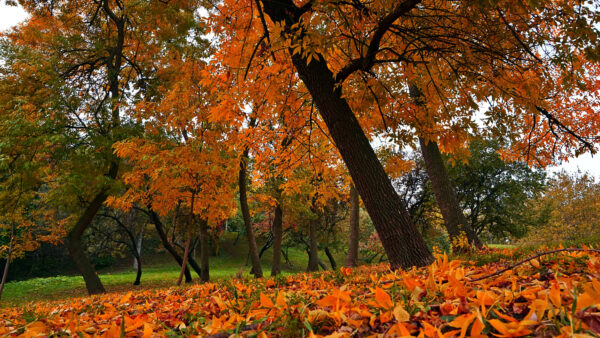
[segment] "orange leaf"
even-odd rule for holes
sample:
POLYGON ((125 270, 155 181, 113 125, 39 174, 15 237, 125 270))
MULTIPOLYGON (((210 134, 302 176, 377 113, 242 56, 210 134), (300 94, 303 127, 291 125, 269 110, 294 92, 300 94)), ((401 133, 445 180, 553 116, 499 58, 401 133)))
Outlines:
POLYGON ((268 296, 261 292, 260 295, 260 303, 261 307, 268 308, 273 308, 274 306, 274 304, 268 296))
POLYGON ((386 292, 382 289, 378 287, 375 290, 375 298, 377 302, 380 307, 386 309, 390 309, 393 307, 393 303, 391 298, 387 292, 386 292))

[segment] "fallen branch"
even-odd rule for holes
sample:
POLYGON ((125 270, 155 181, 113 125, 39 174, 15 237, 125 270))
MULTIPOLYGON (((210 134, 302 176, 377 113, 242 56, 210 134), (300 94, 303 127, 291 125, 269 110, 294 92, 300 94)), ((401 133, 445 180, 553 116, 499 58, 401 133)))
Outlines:
POLYGON ((251 324, 239 328, 233 333, 221 332, 214 334, 206 336, 204 337, 207 338, 227 338, 234 334, 237 336, 237 333, 239 333, 247 331, 255 330, 258 328, 259 324, 251 324))
POLYGON ((505 272, 513 269, 518 266, 543 256, 555 253, 564 252, 589 252, 600 253, 600 250, 593 249, 571 248, 565 248, 563 249, 558 249, 544 252, 540 253, 518 262, 506 268, 500 270, 488 275, 474 279, 467 279, 467 281, 474 282, 482 280, 499 275, 505 272))
MULTIPOLYGON (((593 249, 573 248, 562 248, 564 249, 559 249, 543 252, 527 258, 516 263, 508 267, 495 272, 491 274, 474 279, 466 279, 466 281, 473 282, 482 280, 499 275, 505 272, 513 269, 518 266, 543 256, 555 253, 564 252, 592 252, 600 254, 600 250, 593 249)), ((400 279, 387 280, 378 282, 381 284, 387 284, 402 281, 401 277, 400 279)))

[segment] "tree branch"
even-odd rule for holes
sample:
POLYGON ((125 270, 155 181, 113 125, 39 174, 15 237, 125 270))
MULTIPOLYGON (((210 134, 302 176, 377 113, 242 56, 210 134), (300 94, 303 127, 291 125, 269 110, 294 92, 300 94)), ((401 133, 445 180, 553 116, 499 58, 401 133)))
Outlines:
POLYGON ((396 20, 407 13, 414 8, 422 1, 420 0, 405 0, 397 5, 392 11, 381 20, 379 21, 369 44, 366 55, 352 61, 342 68, 335 77, 336 83, 341 83, 353 73, 359 70, 368 71, 375 63, 376 56, 379 51, 380 44, 385 34, 391 27, 396 20))

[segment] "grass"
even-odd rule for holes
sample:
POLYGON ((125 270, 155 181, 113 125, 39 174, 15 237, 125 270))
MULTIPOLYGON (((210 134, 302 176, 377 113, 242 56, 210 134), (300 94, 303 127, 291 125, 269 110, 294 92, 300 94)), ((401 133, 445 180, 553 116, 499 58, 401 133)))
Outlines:
MULTIPOLYGON (((136 286, 132 285, 136 272, 130 267, 131 259, 112 267, 100 270, 99 275, 102 282, 108 292, 124 292, 132 290, 142 290, 174 286, 180 271, 172 258, 166 252, 142 257, 143 271, 141 285, 136 286)), ((13 306, 32 301, 65 299, 87 295, 83 278, 78 276, 61 276, 42 278, 34 278, 29 280, 8 282, 3 292, 0 306, 13 306)), ((211 280, 225 279, 240 275, 249 275, 250 266, 246 266, 247 245, 242 237, 235 244, 232 236, 226 236, 221 244, 221 251, 218 256, 210 257, 210 272, 211 280)), ((283 275, 304 272, 308 260, 306 253, 298 249, 290 248, 288 254, 293 265, 282 264, 283 275)), ((264 275, 269 276, 271 268, 272 250, 268 249, 264 254, 261 261, 264 275)), ((195 282, 198 278, 197 274, 191 270, 195 282)), ((322 252, 322 261, 327 262, 326 258, 322 252)), ((335 257, 341 263, 341 257, 335 257)))
POLYGON ((488 247, 496 249, 511 249, 517 246, 513 244, 487 244, 488 247))

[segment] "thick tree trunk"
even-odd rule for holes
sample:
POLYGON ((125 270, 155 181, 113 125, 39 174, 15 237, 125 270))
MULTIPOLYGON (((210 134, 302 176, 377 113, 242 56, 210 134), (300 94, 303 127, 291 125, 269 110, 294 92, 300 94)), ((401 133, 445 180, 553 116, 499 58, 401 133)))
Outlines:
POLYGON ((309 225, 309 259, 307 269, 308 272, 314 271, 318 271, 319 267, 318 246, 318 239, 317 237, 320 218, 316 218, 318 219, 310 220, 309 225))
MULTIPOLYGON (((419 141, 422 154, 424 158, 426 170, 430 180, 438 205, 443 216, 444 222, 449 236, 453 239, 458 237, 464 232, 470 244, 480 248, 482 244, 477 235, 467 222, 459 203, 454 189, 447 173, 444 162, 436 142, 432 141, 428 142, 420 136, 419 141)), ((457 249, 465 249, 463 248, 454 248, 457 249)))
POLYGON ((203 219, 200 222, 200 239, 201 243, 200 252, 201 257, 200 258, 201 270, 202 274, 201 274, 200 278, 202 282, 210 282, 209 267, 209 259, 210 253, 209 242, 208 227, 207 221, 203 219))
POLYGON ((335 260, 335 259, 330 251, 328 246, 327 245, 324 249, 325 252, 329 260, 330 264, 332 268, 332 270, 336 270, 337 268, 337 263, 335 260))
POLYGON ((281 273, 281 251, 283 231, 282 218, 282 210, 279 201, 275 209, 273 222, 272 226, 273 240, 273 258, 272 263, 271 276, 275 276, 281 273))
POLYGON ((249 254, 252 265, 251 273, 253 273, 256 278, 261 278, 263 275, 260 259, 258 253, 256 241, 252 225, 252 222, 248 205, 247 194, 247 173, 246 166, 248 159, 248 150, 246 149, 243 154, 240 164, 238 184, 239 186, 239 199, 247 237, 249 250, 249 254))
POLYGON ((359 231, 359 198, 358 193, 353 183, 350 188, 350 205, 349 234, 348 251, 345 263, 345 267, 356 267, 358 264, 358 249, 360 232, 359 231))
POLYGON ((68 248, 70 255, 84 279, 88 293, 91 294, 97 294, 106 292, 93 266, 88 259, 82 246, 81 241, 82 236, 85 230, 89 225, 106 199, 108 195, 102 190, 92 201, 85 210, 83 214, 79 218, 72 229, 67 235, 68 248))
MULTIPOLYGON (((393 269, 427 265, 433 261, 433 257, 418 230, 411 220, 405 206, 396 192, 348 103, 342 96, 342 91, 323 57, 318 55, 307 65, 307 56, 303 57, 301 53, 293 54, 290 49, 292 61, 300 77, 308 89, 329 132, 346 165, 376 229, 393 269)), ((273 22, 285 21, 285 29, 298 22, 298 10, 292 1, 263 0, 264 9, 273 22)))
MULTIPOLYGON (((161 221, 158 215, 154 211, 150 210, 149 214, 151 217, 156 229, 160 239, 164 247, 171 255, 176 261, 178 265, 183 266, 183 260, 181 256, 177 252, 173 246, 169 242, 161 221)), ((187 267, 186 267, 184 272, 185 276, 185 282, 188 283, 192 281, 191 273, 187 267)), ((200 277, 201 275, 200 271, 196 270, 196 271, 200 277)))

